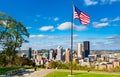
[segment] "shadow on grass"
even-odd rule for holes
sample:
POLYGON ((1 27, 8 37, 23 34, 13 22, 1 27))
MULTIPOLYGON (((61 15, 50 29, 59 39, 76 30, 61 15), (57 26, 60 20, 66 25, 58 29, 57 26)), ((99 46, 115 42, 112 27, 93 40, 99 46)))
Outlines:
POLYGON ((86 73, 74 73, 73 75, 85 74, 86 73))

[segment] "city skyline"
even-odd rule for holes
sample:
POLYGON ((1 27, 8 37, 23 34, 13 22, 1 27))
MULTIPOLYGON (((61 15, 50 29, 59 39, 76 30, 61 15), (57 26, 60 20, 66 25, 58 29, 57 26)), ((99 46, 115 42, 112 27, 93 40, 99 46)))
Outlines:
MULTIPOLYGON (((61 46, 65 49, 68 48, 70 48, 70 33, 72 13, 72 0, 65 0, 67 1, 61 0, 60 1, 54 0, 43 0, 45 1, 39 0, 2 0, 0 6, 0 11, 12 16, 12 17, 18 21, 22 22, 27 29, 30 34, 30 38, 28 38, 29 42, 30 43, 27 43, 23 44, 22 49, 26 49, 30 47, 32 47, 32 49, 45 49, 58 48, 56 47, 60 45, 61 46)), ((74 20, 73 25, 74 23, 74 38, 73 40, 74 44, 73 48, 76 49, 77 49, 77 43, 83 43, 83 41, 90 41, 90 49, 93 50, 98 50, 102 49, 107 50, 113 50, 120 49, 120 31, 119 33, 120 25, 120 9, 119 11, 120 4, 120 0, 77 0, 73 0, 75 5, 82 11, 89 15, 90 17, 90 24, 86 26, 81 24, 79 21, 80 20, 74 20)))

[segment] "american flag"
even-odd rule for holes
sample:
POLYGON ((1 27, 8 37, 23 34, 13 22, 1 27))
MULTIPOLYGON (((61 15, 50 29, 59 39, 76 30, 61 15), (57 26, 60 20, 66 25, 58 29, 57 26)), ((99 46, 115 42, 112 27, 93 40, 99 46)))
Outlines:
POLYGON ((87 25, 90 23, 90 17, 88 15, 81 11, 75 6, 74 5, 75 9, 74 14, 74 19, 79 19, 82 24, 87 25))

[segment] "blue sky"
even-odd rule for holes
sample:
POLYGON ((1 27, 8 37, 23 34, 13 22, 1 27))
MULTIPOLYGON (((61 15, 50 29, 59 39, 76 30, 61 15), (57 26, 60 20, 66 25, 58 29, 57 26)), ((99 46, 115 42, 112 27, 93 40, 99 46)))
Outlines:
MULTIPOLYGON (((24 43, 22 47, 22 49, 27 49, 28 47, 32 47, 32 49, 48 49, 55 48, 59 45, 63 46, 64 49, 69 48, 70 48, 70 33, 72 14, 72 0, 0 0, 0 11, 10 15, 18 21, 22 22, 27 28, 29 33, 30 33, 30 37, 28 38, 29 42, 30 43, 24 43)), ((94 49, 98 50, 102 49, 107 50, 111 49, 113 50, 120 49, 120 4, 120 0, 73 0, 75 5, 81 10, 83 11, 90 16, 91 21, 89 25, 87 26, 80 24, 79 20, 74 20, 73 24, 74 24, 74 49, 78 48, 77 47, 77 43, 81 43, 84 41, 90 41, 90 49, 94 49)))

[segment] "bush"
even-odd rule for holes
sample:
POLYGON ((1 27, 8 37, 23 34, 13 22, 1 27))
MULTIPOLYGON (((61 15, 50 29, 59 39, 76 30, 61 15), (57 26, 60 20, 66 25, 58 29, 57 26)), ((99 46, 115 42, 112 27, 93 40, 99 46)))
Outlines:
POLYGON ((14 70, 19 68, 21 67, 7 67, 5 68, 0 68, 0 75, 3 74, 4 74, 8 71, 14 70))
MULTIPOLYGON (((61 63, 63 62, 52 61, 51 63, 50 61, 49 68, 53 68, 56 69, 54 68, 63 69, 70 69, 70 63, 61 63)), ((87 69, 91 70, 92 69, 87 67, 89 66, 81 66, 76 63, 78 62, 72 62, 72 69, 75 70, 89 70, 87 69)))

